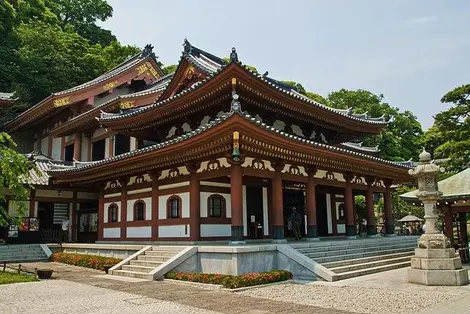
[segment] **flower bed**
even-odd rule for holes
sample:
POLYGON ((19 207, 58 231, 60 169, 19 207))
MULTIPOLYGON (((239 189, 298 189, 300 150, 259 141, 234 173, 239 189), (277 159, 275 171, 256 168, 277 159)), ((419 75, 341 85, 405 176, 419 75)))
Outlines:
POLYGON ((245 287, 265 284, 289 280, 293 277, 292 273, 282 270, 274 270, 270 271, 257 273, 249 273, 237 276, 218 274, 192 273, 185 273, 181 272, 175 273, 170 272, 165 275, 166 279, 180 280, 200 283, 221 285, 225 288, 233 289, 245 287))
POLYGON ((101 256, 81 254, 65 253, 53 253, 51 257, 52 261, 66 264, 84 267, 91 268, 99 270, 104 270, 104 265, 115 265, 122 261, 118 258, 103 257, 101 256))

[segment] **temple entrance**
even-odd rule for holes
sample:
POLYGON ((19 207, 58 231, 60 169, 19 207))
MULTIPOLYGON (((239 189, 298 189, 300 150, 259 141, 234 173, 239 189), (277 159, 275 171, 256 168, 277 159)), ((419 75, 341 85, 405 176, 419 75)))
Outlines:
POLYGON ((328 222, 327 207, 326 194, 316 194, 316 200, 317 222, 317 228, 318 236, 328 236, 328 222))
POLYGON ((98 215, 97 210, 98 204, 95 202, 91 202, 89 203, 80 203, 80 208, 77 214, 77 241, 83 243, 92 243, 98 240, 98 236, 97 232, 98 230, 98 215))
POLYGON ((302 237, 305 237, 305 199, 304 192, 300 190, 296 190, 284 189, 283 192, 284 221, 284 232, 286 238, 293 238, 293 231, 290 219, 291 214, 294 207, 296 208, 298 213, 302 216, 302 220, 300 230, 302 237))
POLYGON ((263 214, 263 195, 261 186, 246 186, 247 211, 248 239, 258 239, 263 238, 263 223, 264 219, 263 214))

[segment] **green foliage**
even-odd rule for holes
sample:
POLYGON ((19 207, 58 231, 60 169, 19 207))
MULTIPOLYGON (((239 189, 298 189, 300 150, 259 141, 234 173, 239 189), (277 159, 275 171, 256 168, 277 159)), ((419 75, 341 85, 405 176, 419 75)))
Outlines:
POLYGON ((400 198, 399 195, 412 191, 416 189, 416 187, 401 186, 397 188, 392 192, 392 210, 394 221, 396 221, 402 218, 407 215, 414 215, 420 218, 424 218, 424 207, 418 205, 419 201, 414 204, 412 202, 406 201, 400 198))
POLYGON ((176 71, 178 65, 176 64, 171 64, 173 65, 169 65, 163 68, 162 70, 165 75, 172 73, 176 71))
POLYGON ((324 105, 328 105, 328 101, 322 96, 316 93, 310 92, 307 91, 305 95, 306 96, 311 99, 315 101, 324 105))
POLYGON ((25 203, 28 199, 28 188, 24 183, 27 179, 29 175, 29 171, 33 165, 28 161, 25 156, 17 153, 12 147, 16 147, 16 145, 9 135, 5 133, 0 133, 0 181, 7 190, 0 188, 0 227, 12 223, 20 224, 21 216, 25 215, 26 209, 25 203), (7 201, 7 196, 5 192, 8 194, 9 201, 16 204, 19 215, 17 220, 9 215, 6 209, 5 205, 7 201))
POLYGON ((104 270, 104 266, 112 265, 113 266, 121 261, 122 259, 99 256, 83 254, 63 253, 53 253, 51 257, 52 261, 66 264, 84 267, 96 269, 100 270, 104 270))
POLYGON ((3 272, 0 272, 0 285, 5 284, 19 283, 26 282, 30 282, 37 281, 33 275, 19 274, 17 273, 5 272, 1 271, 3 272))
POLYGON ((273 270, 259 273, 249 273, 237 276, 218 274, 194 273, 190 273, 180 272, 176 273, 172 272, 166 274, 165 278, 169 279, 212 284, 223 285, 225 288, 234 289, 243 287, 259 285, 288 280, 292 279, 293 275, 289 271, 281 270, 273 270))
POLYGON ((351 90, 342 89, 338 91, 330 93, 327 98, 327 104, 333 108, 344 109, 351 108, 354 113, 367 113, 371 117, 378 117, 382 116, 389 121, 388 126, 377 136, 372 136, 364 139, 363 145, 373 147, 378 146, 380 150, 379 157, 389 160, 398 161, 403 161, 411 159, 417 160, 422 145, 423 133, 421 126, 416 117, 409 111, 400 112, 398 108, 394 108, 387 103, 383 101, 384 95, 375 95, 369 91, 363 90, 349 91, 351 90))
POLYGON ((3 114, 0 120, 0 126, 4 122, 13 118, 19 112, 42 100, 51 93, 63 90, 90 80, 105 72, 139 51, 137 47, 121 45, 109 31, 101 29, 96 23, 108 19, 112 14, 112 7, 104 0, 89 1, 82 0, 0 0, 0 92, 17 91, 18 101, 13 108, 3 114))
POLYGON ((449 103, 453 105, 452 107, 439 113, 435 117, 435 121, 433 126, 426 132, 424 141, 426 149, 433 154, 433 158, 450 158, 450 160, 445 166, 450 173, 455 173, 463 170, 470 161, 470 83, 456 88, 442 96, 441 102, 445 103, 449 103))
POLYGON ((360 229, 359 232, 366 232, 366 230, 362 230, 363 226, 363 221, 368 218, 367 217, 367 210, 366 199, 364 195, 355 195, 354 197, 355 205, 357 220, 356 222, 360 229))

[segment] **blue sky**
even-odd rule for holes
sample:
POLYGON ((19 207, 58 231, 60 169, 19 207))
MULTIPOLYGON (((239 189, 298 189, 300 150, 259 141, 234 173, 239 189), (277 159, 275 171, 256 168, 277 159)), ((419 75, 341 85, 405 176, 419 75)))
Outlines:
POLYGON ((384 94, 386 101, 402 110, 411 110, 426 129, 433 124, 433 114, 448 108, 439 101, 445 93, 457 86, 470 82, 470 75, 468 57, 470 53, 470 0, 400 0, 388 1, 366 0, 237 0, 233 1, 217 0, 131 0, 107 0, 114 7, 114 16, 103 25, 112 31, 122 43, 140 46, 151 43, 155 46, 154 50, 164 64, 177 63, 182 51, 182 44, 185 37, 194 45, 219 56, 228 56, 232 45, 236 47, 241 61, 254 66, 262 73, 267 70, 271 76, 278 79, 299 81, 308 90, 326 96, 329 92, 343 88, 350 89, 366 89, 378 94, 384 94))

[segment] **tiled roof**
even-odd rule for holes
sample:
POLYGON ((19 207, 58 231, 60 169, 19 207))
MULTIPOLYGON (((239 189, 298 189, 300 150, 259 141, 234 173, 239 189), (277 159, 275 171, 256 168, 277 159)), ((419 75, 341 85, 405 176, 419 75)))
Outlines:
POLYGON ((150 51, 146 48, 152 46, 147 45, 145 49, 141 52, 129 58, 109 71, 103 74, 92 80, 82 84, 60 92, 53 93, 53 95, 58 96, 76 91, 82 89, 92 86, 112 78, 130 69, 137 64, 148 57, 151 53, 151 48, 150 51))
POLYGON ((66 164, 65 162, 61 161, 54 160, 48 157, 43 155, 39 152, 33 152, 25 155, 28 159, 32 160, 37 169, 30 169, 29 174, 27 179, 22 178, 22 182, 26 184, 35 185, 40 185, 45 186, 49 185, 49 180, 50 176, 47 172, 54 166, 58 166, 66 164))
POLYGON ((14 97, 14 93, 8 93, 0 92, 0 100, 9 101, 14 101, 17 99, 15 98, 14 97))
POLYGON ((338 147, 320 143, 300 137, 284 132, 266 124, 247 114, 236 112, 230 112, 224 114, 205 125, 183 135, 167 141, 123 154, 119 155, 99 161, 82 165, 78 164, 66 167, 55 167, 48 171, 52 174, 59 173, 76 172, 92 168, 128 158, 146 153, 151 151, 155 151, 168 146, 184 141, 218 125, 230 117, 235 114, 239 114, 248 121, 268 131, 279 135, 300 143, 313 146, 313 147, 342 153, 349 155, 358 157, 393 166, 404 169, 409 169, 408 165, 385 160, 366 154, 338 147))
MULTIPOLYGON (((441 199, 447 200, 452 199, 457 200, 470 198, 470 185, 467 183, 470 182, 470 168, 468 168, 452 176, 438 182, 438 190, 443 193, 441 199)), ((417 193, 418 195, 419 190, 416 190, 400 195, 401 198, 408 200, 418 200, 417 193)))
POLYGON ((380 151, 377 146, 375 147, 370 147, 362 146, 362 142, 360 143, 349 142, 345 142, 340 145, 346 146, 344 147, 358 150, 371 153, 376 153, 380 151))
MULTIPOLYGON (((204 51, 192 45, 185 39, 184 45, 184 49, 181 60, 185 59, 197 68, 208 75, 206 79, 199 83, 194 85, 178 94, 166 99, 162 102, 140 108, 134 111, 121 114, 107 115, 102 116, 103 122, 111 120, 117 120, 137 115, 145 112, 194 90, 201 85, 221 72, 228 64, 222 59, 204 51)), ((298 92, 295 88, 272 78, 253 71, 245 65, 238 61, 231 60, 231 62, 236 62, 255 77, 283 93, 309 104, 327 111, 334 112, 353 120, 379 125, 386 125, 387 123, 383 117, 373 118, 368 116, 367 113, 363 114, 354 114, 351 109, 337 109, 326 106, 315 101, 298 92)))

